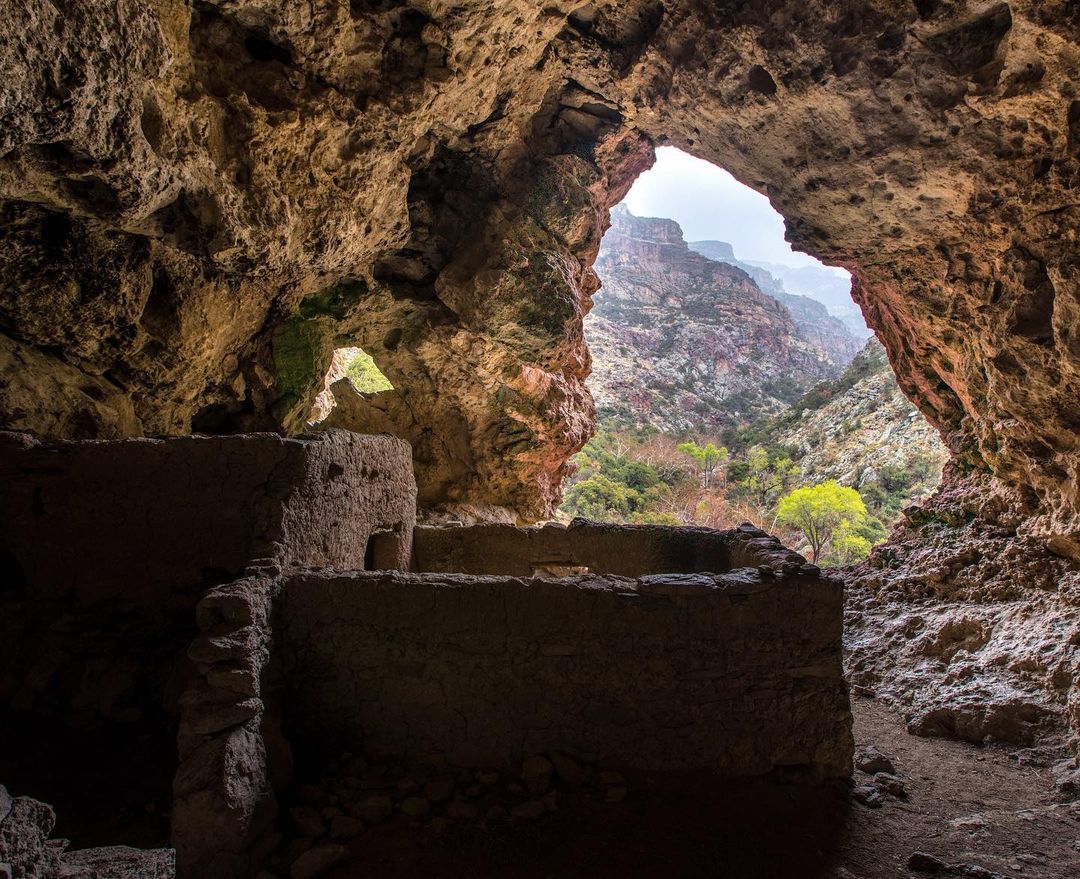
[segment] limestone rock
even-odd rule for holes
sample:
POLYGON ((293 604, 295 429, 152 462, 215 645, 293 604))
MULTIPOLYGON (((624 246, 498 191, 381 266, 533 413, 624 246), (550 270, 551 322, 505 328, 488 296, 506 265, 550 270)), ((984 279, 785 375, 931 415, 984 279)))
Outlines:
POLYGON ((588 437, 595 414, 583 381, 590 366, 581 328, 597 283, 592 266, 610 207, 651 160, 651 145, 662 140, 721 163, 774 201, 795 246, 853 271, 856 299, 896 365, 901 385, 965 461, 1035 493, 1039 535, 1079 557, 1075 386, 1079 362, 1069 331, 1077 308, 1074 181, 1080 130, 1075 64, 1075 21, 1063 3, 921 4, 892 0, 853 6, 816 0, 759 5, 604 0, 587 8, 534 2, 501 10, 470 0, 448 10, 320 1, 299 8, 285 0, 220 4, 71 2, 18 0, 0 37, 0 65, 9 88, 0 143, 1 323, 9 354, 0 361, 0 424, 73 437, 302 428, 338 346, 358 345, 373 356, 396 392, 355 402, 345 424, 362 430, 391 430, 414 443, 423 505, 484 504, 536 519, 553 508, 569 457, 588 437))

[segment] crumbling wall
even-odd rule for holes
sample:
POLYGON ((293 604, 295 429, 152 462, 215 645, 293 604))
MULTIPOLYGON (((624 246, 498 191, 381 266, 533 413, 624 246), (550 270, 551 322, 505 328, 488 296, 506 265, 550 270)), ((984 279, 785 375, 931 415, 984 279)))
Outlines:
POLYGON ((290 748, 282 734, 280 697, 271 658, 272 635, 270 624, 273 599, 278 590, 278 568, 269 566, 254 569, 241 580, 211 590, 199 603, 196 613, 201 635, 191 644, 187 655, 196 664, 199 676, 184 696, 178 744, 181 763, 174 780, 173 839, 181 875, 206 879, 231 879, 251 875, 279 842, 274 830, 278 794, 291 778, 292 760, 290 748))
POLYGON ((55 811, 47 804, 27 796, 12 797, 4 786, 0 784, 0 876, 30 879, 176 879, 174 852, 167 849, 142 850, 123 846, 114 846, 68 851, 68 840, 51 838, 56 819, 55 811))
POLYGON ((841 586, 816 574, 742 569, 724 574, 660 574, 631 579, 590 576, 550 579, 434 574, 304 572, 285 581, 276 611, 275 642, 282 656, 286 687, 287 725, 294 748, 334 755, 344 750, 469 767, 511 767, 530 754, 558 751, 634 770, 703 771, 727 775, 758 775, 781 769, 817 779, 848 774, 852 745, 848 699, 841 668, 841 586))
POLYGON ((578 519, 568 527, 553 523, 540 528, 524 528, 500 524, 486 524, 467 527, 418 527, 414 532, 412 570, 420 572, 443 572, 524 577, 595 573, 631 577, 657 573, 722 572, 734 568, 766 564, 781 569, 786 564, 791 572, 805 563, 803 558, 783 547, 778 541, 751 525, 726 531, 688 527, 610 525, 578 519))
MULTIPOLYGON (((199 652, 183 655, 196 633, 194 607, 207 590, 238 577, 254 563, 279 571, 298 563, 347 569, 363 567, 372 533, 386 535, 379 561, 384 568, 407 566, 415 513, 415 487, 408 444, 398 439, 331 431, 312 438, 286 439, 272 434, 43 444, 17 434, 0 438, 0 475, 6 488, 0 499, 0 612, 9 627, 0 645, 0 744, 29 711, 81 728, 110 722, 136 746, 141 734, 171 738, 182 708, 180 753, 190 771, 190 758, 204 737, 250 717, 227 706, 232 695, 258 696, 259 666, 241 662, 210 674, 215 661, 199 652), (201 677, 207 684, 201 689, 190 684, 201 677), (140 735, 124 732, 141 723, 140 735)), ((176 765, 161 765, 160 785, 167 793, 176 765)), ((233 751, 229 751, 231 785, 242 784, 233 751)), ((201 750, 202 772, 214 772, 208 748, 201 750)), ((71 784, 78 784, 78 766, 71 766, 71 784)), ((58 766, 74 755, 55 754, 58 766)))

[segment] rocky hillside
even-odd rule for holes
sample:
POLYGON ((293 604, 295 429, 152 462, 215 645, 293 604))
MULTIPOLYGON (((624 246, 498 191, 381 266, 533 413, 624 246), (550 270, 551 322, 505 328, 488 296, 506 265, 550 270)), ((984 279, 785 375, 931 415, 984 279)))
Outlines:
POLYGON ((837 352, 846 363, 859 350, 859 340, 864 340, 871 334, 860 311, 850 297, 850 284, 828 269, 815 267, 796 268, 779 264, 744 261, 737 258, 731 244, 723 241, 705 240, 688 243, 691 249, 711 259, 734 265, 749 274, 762 290, 788 306, 796 320, 805 326, 820 325, 820 343, 839 346, 837 352))
POLYGON ((948 454, 939 435, 900 390, 880 342, 872 337, 840 378, 817 387, 774 423, 778 444, 794 448, 803 477, 816 481, 832 479, 857 488, 865 495, 893 491, 892 482, 900 478, 911 480, 904 501, 914 504, 924 499, 937 485, 948 454))
POLYGON ((810 320, 800 321, 787 306, 765 292, 743 271, 690 250, 677 223, 669 219, 638 218, 621 206, 612 212, 612 226, 604 239, 595 267, 604 285, 594 299, 594 308, 584 325, 593 360, 592 390, 600 413, 671 431, 730 425, 760 415, 780 412, 817 382, 836 375, 851 356, 854 342, 838 321, 831 321, 823 307, 806 300, 810 320))

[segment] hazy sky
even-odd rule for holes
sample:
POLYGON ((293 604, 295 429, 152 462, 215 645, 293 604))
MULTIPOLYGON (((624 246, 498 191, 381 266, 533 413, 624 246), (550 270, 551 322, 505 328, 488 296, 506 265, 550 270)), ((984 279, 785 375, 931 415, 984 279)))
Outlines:
POLYGON ((820 265, 813 257, 793 250, 785 240, 783 219, 772 207, 767 197, 740 183, 727 171, 671 147, 661 147, 656 150, 657 160, 654 167, 640 176, 623 202, 634 215, 673 218, 681 225, 687 241, 720 240, 732 243, 737 258, 782 263, 793 266, 820 265))

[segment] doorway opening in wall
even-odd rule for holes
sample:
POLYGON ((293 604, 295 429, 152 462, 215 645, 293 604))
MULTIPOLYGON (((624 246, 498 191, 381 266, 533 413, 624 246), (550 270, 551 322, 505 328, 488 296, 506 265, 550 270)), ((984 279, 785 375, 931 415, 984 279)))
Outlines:
POLYGON ((673 148, 659 148, 655 166, 640 177, 613 213, 594 268, 603 282, 584 327, 594 366, 588 384, 597 404, 598 432, 576 459, 578 470, 567 482, 559 518, 581 517, 610 522, 731 527, 746 520, 774 533, 821 565, 843 565, 865 557, 899 519, 903 508, 926 497, 938 484, 947 453, 938 434, 901 392, 884 352, 851 297, 851 274, 792 249, 784 237, 784 221, 767 200, 722 169, 673 148))
POLYGON ((309 425, 318 424, 327 418, 337 403, 332 388, 332 384, 346 378, 357 392, 371 395, 393 390, 393 385, 377 366, 371 356, 358 347, 352 346, 335 349, 330 367, 324 379, 323 388, 315 399, 308 420, 309 425))

